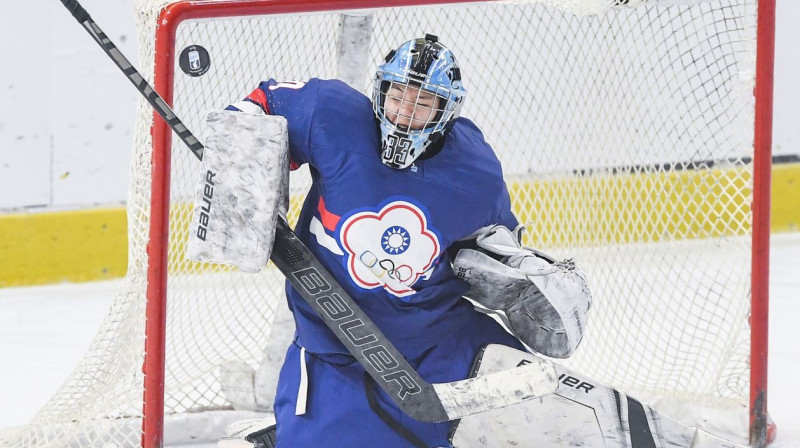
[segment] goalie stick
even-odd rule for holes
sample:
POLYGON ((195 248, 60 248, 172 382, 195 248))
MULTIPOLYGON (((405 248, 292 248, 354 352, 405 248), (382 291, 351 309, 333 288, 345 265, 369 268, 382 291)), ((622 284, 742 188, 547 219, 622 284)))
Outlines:
MULTIPOLYGON (((371 320, 293 232, 282 216, 278 221, 271 259, 342 343, 403 412, 420 421, 437 422, 459 419, 466 416, 519 403, 555 391, 558 386, 554 365, 544 360, 479 377, 448 383, 431 384, 425 381, 381 332, 371 320)), ((77 0, 60 0, 64 5, 122 71, 152 106, 199 160, 203 158, 204 146, 186 127, 161 97, 122 54, 94 21, 77 0)))

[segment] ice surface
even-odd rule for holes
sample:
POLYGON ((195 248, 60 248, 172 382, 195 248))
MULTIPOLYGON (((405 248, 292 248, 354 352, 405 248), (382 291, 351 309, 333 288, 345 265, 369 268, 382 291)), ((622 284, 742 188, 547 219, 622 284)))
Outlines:
MULTIPOLYGON (((122 281, 110 281, 84 284, 66 284, 38 287, 0 289, 0 396, 0 428, 23 424, 30 419, 41 405, 56 391, 89 346, 96 328, 108 309, 122 281)), ((769 411, 778 428, 778 437, 772 448, 800 448, 800 383, 796 379, 796 372, 800 371, 800 272, 800 233, 774 235, 772 239, 771 255, 769 391, 769 411)), ((214 443, 191 445, 195 448, 213 447, 214 443)))

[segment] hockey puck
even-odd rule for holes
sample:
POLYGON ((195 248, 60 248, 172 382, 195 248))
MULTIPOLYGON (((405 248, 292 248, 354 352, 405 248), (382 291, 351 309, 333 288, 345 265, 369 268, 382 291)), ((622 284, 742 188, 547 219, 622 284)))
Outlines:
POLYGON ((179 65, 183 72, 193 77, 197 77, 201 76, 207 72, 210 66, 210 58, 208 52, 204 47, 197 45, 191 45, 183 49, 179 57, 179 65))

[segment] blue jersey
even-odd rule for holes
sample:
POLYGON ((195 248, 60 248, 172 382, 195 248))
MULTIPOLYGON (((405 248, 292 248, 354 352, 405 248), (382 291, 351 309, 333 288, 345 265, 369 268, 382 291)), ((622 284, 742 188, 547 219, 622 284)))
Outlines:
MULTIPOLYGON (((462 298, 469 286, 454 274, 446 249, 487 225, 501 224, 513 229, 517 225, 498 159, 478 128, 468 119, 458 118, 447 133, 443 148, 434 156, 403 170, 390 169, 380 161, 380 135, 369 99, 340 81, 313 79, 305 83, 264 81, 248 98, 268 113, 285 117, 288 121, 290 153, 293 165, 309 164, 312 180, 295 232, 407 359, 412 359, 437 342, 461 329, 476 311, 462 298)), ((311 353, 348 353, 344 347, 293 287, 287 283, 287 296, 295 317, 298 343, 311 353)))

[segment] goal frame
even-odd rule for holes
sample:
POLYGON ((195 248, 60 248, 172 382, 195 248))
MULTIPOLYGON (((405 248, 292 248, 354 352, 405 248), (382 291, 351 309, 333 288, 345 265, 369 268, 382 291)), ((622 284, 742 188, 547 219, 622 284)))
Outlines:
MULTIPOLYGON (((751 248, 750 387, 749 409, 751 446, 765 446, 770 437, 767 404, 770 205, 772 122, 775 23, 775 0, 758 0, 755 99, 751 248)), ((169 126, 155 112, 151 133, 153 142, 151 198, 151 222, 149 231, 145 344, 142 448, 154 448, 163 446, 167 274, 170 180, 172 136, 169 126)), ((187 1, 170 4, 161 11, 155 36, 154 89, 172 106, 174 74, 176 31, 179 24, 186 20, 211 18, 234 12, 237 16, 270 15, 325 11, 363 10, 375 7, 376 0, 236 0, 224 2, 187 1)), ((379 7, 397 7, 465 3, 494 3, 502 0, 383 0, 379 7)))

